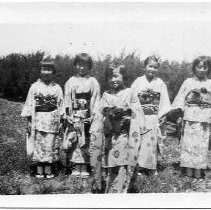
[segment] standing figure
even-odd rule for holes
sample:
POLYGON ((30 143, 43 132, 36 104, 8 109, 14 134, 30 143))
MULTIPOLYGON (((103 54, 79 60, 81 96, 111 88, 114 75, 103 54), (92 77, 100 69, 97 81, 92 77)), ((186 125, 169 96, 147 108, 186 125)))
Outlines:
POLYGON ((58 160, 59 150, 58 138, 60 123, 61 116, 63 113, 62 109, 63 105, 63 95, 61 87, 53 81, 53 76, 56 72, 53 62, 42 62, 41 64, 40 79, 36 82, 30 87, 26 101, 22 111, 21 116, 27 118, 28 127, 27 142, 27 154, 32 156, 32 160, 36 162, 37 168, 37 172, 36 177, 41 178, 45 175, 48 179, 54 177, 54 174, 52 172, 52 164, 58 160))
POLYGON ((111 90, 104 92, 101 101, 101 109, 103 116, 104 131, 103 160, 103 167, 107 170, 106 179, 106 193, 127 193, 135 168, 137 164, 138 154, 141 138, 141 133, 144 126, 144 114, 139 102, 138 97, 134 95, 130 88, 127 88, 123 85, 126 78, 126 70, 124 65, 117 64, 113 64, 106 70, 105 75, 106 80, 111 90))
POLYGON ((182 85, 172 105, 172 110, 169 114, 179 109, 183 111, 182 134, 180 143, 181 147, 180 166, 186 168, 186 172, 189 177, 193 176, 198 179, 201 178, 201 173, 202 169, 206 169, 208 165, 208 150, 210 146, 211 124, 211 80, 206 77, 210 74, 211 66, 210 58, 204 56, 200 56, 193 61, 192 68, 193 73, 195 77, 186 79, 182 85))
POLYGON ((165 84, 161 79, 157 77, 157 72, 159 68, 159 61, 155 56, 151 56, 146 58, 144 62, 145 70, 145 75, 140 77, 135 80, 131 87, 132 90, 137 94, 146 117, 146 126, 148 130, 143 136, 139 153, 138 163, 141 168, 148 172, 156 172, 157 164, 158 152, 162 153, 162 137, 159 122, 159 118, 161 117, 170 110, 170 103, 167 88, 165 84))
POLYGON ((68 80, 65 85, 65 106, 67 123, 67 127, 65 133, 64 140, 67 144, 68 156, 69 161, 74 165, 74 169, 72 172, 72 176, 81 176, 85 177, 89 176, 88 167, 87 167, 90 162, 90 154, 89 150, 90 146, 90 127, 93 119, 95 106, 96 106, 100 99, 100 88, 98 83, 95 78, 90 76, 90 72, 93 64, 92 58, 86 53, 81 53, 75 57, 74 62, 74 66, 77 70, 77 74, 68 80))

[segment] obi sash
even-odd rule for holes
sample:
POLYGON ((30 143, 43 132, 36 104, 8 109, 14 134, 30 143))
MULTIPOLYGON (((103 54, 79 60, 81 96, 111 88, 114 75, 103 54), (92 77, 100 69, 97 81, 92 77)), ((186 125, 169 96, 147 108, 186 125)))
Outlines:
POLYGON ((90 104, 91 96, 91 92, 86 92, 88 93, 75 93, 75 95, 74 95, 72 103, 73 103, 73 113, 77 113, 78 110, 83 110, 83 113, 85 113, 85 118, 89 118, 90 116, 90 104))
POLYGON ((143 110, 145 115, 157 115, 159 110, 160 97, 160 93, 158 92, 156 92, 150 89, 146 89, 148 90, 145 90, 138 94, 138 97, 142 106, 143 110))
POLYGON ((211 94, 206 88, 202 88, 200 89, 195 89, 189 92, 185 98, 184 121, 185 120, 191 121, 204 122, 211 123, 211 94))
POLYGON ((211 108, 211 94, 206 88, 202 88, 200 89, 195 89, 189 92, 185 98, 185 102, 186 106, 190 107, 193 106, 198 106, 202 108, 211 108))
POLYGON ((130 109, 124 110, 120 108, 114 107, 105 107, 103 110, 103 115, 105 116, 104 125, 104 131, 105 135, 111 135, 115 134, 118 135, 122 133, 128 134, 129 133, 130 125, 130 119, 132 112, 132 110, 130 109))
POLYGON ((38 95, 35 95, 35 112, 51 112, 57 109, 57 97, 53 96, 54 95, 50 95, 44 96, 43 94, 39 93, 38 95))

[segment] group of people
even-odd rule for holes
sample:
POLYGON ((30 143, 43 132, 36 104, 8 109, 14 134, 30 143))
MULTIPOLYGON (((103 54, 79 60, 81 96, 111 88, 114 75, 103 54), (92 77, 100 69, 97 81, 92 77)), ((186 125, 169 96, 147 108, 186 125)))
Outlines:
POLYGON ((160 61, 154 56, 148 56, 144 62, 144 75, 136 79, 129 89, 124 85, 129 71, 121 61, 115 61, 106 68, 104 77, 109 88, 101 95, 100 86, 97 80, 89 74, 93 65, 92 57, 85 53, 81 53, 76 56, 73 63, 77 73, 67 81, 64 88, 64 97, 61 87, 53 81, 53 76, 56 72, 54 63, 45 61, 41 62, 40 78, 30 88, 21 116, 27 118, 28 129, 27 136, 27 152, 36 164, 36 178, 54 178, 52 164, 60 158, 62 152, 65 156, 65 161, 73 166, 71 176, 78 176, 86 178, 92 175, 94 184, 97 189, 106 193, 126 193, 132 188, 135 182, 138 172, 147 171, 151 173, 156 173, 158 154, 162 154, 164 138, 160 128, 162 124, 173 117, 177 123, 182 123, 181 130, 181 155, 180 166, 186 168, 186 175, 198 179, 202 178, 202 171, 207 168, 211 133, 211 81, 208 77, 211 67, 211 59, 206 56, 200 56, 193 61, 192 70, 195 77, 186 79, 182 85, 172 105, 169 99, 167 87, 163 81, 156 75, 159 70, 160 61), (102 186, 102 179, 106 184, 102 186))

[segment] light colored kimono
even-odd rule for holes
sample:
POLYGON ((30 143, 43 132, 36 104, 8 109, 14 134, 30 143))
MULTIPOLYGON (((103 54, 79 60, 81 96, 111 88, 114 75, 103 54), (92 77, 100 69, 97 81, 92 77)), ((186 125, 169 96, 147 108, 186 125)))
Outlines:
POLYGON ((141 148, 139 152, 138 164, 141 167, 149 169, 156 169, 158 152, 162 153, 162 137, 160 128, 158 120, 161 117, 171 109, 167 88, 165 84, 161 79, 156 77, 150 83, 147 79, 145 75, 137 78, 132 84, 131 88, 138 96, 146 118, 146 126, 148 130, 142 137, 141 148))
POLYGON ((137 163, 138 155, 138 150, 140 149, 141 133, 143 132, 144 128, 145 119, 143 111, 138 99, 132 92, 131 89, 127 88, 116 93, 109 92, 104 92, 101 101, 101 109, 117 107, 123 110, 133 110, 129 122, 129 128, 121 127, 124 120, 123 117, 117 120, 111 119, 104 114, 104 132, 105 136, 104 138, 103 161, 103 166, 108 169, 107 183, 106 188, 106 193, 126 193, 130 183, 133 172, 133 170, 137 163))
MULTIPOLYGON (((76 138, 73 143, 70 149, 69 158, 71 162, 79 164, 85 164, 90 163, 90 133, 89 135, 90 130, 91 122, 84 123, 84 119, 85 120, 89 118, 93 118, 95 107, 99 106, 100 96, 100 89, 99 85, 97 81, 94 77, 87 75, 86 77, 74 76, 67 81, 65 85, 65 100, 64 104, 66 109, 67 107, 70 115, 74 122, 73 129, 71 125, 69 125, 66 130, 66 139, 63 141, 68 141, 72 140, 67 136, 72 136, 72 132, 77 132, 76 138), (79 131, 76 129, 76 121, 78 121, 79 131)), ((93 158, 91 158, 91 164, 95 165, 97 163, 93 163, 93 158)), ((98 148, 95 147, 96 151, 98 148)))
POLYGON ((26 101, 21 114, 22 117, 31 117, 31 132, 28 136, 27 143, 27 154, 32 155, 32 160, 36 162, 47 162, 51 163, 58 160, 59 145, 58 140, 58 135, 60 122, 60 118, 63 113, 63 93, 61 87, 57 84, 53 82, 47 85, 40 79, 38 81, 31 85, 27 97, 26 101))
POLYGON ((182 167, 185 167, 199 169, 206 169, 208 162, 208 149, 211 131, 211 80, 207 79, 202 81, 195 77, 193 78, 189 78, 185 80, 180 89, 178 94, 175 99, 172 105, 173 109, 181 108, 184 112, 183 125, 182 135, 180 145, 181 143, 181 161, 180 163, 182 167))

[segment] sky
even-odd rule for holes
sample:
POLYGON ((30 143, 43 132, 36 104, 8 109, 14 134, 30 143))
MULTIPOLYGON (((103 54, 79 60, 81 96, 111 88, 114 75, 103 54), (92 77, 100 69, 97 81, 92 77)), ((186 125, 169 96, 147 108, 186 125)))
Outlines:
POLYGON ((75 55, 76 53, 85 52, 89 53, 94 57, 98 56, 102 57, 108 54, 115 55, 119 55, 123 49, 127 53, 135 51, 137 55, 144 59, 148 55, 155 54, 161 56, 161 59, 178 60, 191 60, 197 56, 202 54, 211 55, 211 3, 169 3, 165 2, 143 3, 131 3, 127 2, 117 3, 110 3, 106 2, 102 3, 91 2, 85 3, 63 2, 64 3, 55 2, 5 3, 0 2, 0 56, 6 55, 10 53, 28 53, 40 50, 44 51, 53 56, 57 54, 66 55, 75 55))

